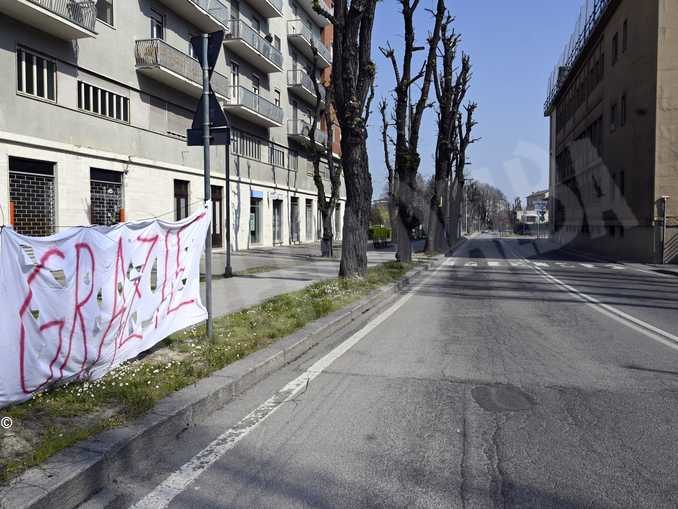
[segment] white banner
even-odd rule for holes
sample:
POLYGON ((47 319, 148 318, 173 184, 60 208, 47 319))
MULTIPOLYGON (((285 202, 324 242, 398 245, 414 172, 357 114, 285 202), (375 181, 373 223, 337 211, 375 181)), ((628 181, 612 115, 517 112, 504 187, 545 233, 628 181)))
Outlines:
POLYGON ((118 365, 148 349, 172 333, 205 320, 207 314, 200 297, 200 260, 211 219, 210 205, 178 223, 155 220, 126 223, 110 227, 77 227, 46 237, 26 237, 6 227, 0 230, 0 378, 0 407, 28 399, 36 392, 65 381, 99 378, 118 365))

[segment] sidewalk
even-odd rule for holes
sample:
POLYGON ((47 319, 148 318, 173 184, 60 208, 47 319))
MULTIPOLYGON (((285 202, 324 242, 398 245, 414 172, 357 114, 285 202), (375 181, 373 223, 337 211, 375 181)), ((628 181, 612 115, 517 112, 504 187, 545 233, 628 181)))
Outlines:
MULTIPOLYGON (((232 265, 235 276, 229 279, 219 278, 213 279, 213 311, 215 317, 231 313, 258 304, 267 299, 281 294, 299 290, 317 281, 338 277, 340 246, 335 250, 336 258, 328 259, 321 257, 318 243, 306 245, 292 246, 284 246, 243 251, 232 254, 232 265), (238 275, 238 273, 254 267, 276 267, 275 269, 253 274, 238 275)), ((368 252, 368 265, 374 265, 394 260, 394 249, 375 250, 371 248, 368 252)), ((222 275, 225 262, 225 254, 213 253, 213 270, 215 275, 222 275)), ((201 286, 204 303, 204 282, 201 286)))

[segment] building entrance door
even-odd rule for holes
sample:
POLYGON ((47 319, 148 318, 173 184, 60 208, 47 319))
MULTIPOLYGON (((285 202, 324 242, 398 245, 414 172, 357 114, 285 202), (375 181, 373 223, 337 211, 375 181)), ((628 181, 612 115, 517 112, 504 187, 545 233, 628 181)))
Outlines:
POLYGON ((261 242, 261 198, 251 197, 250 211, 249 228, 250 234, 250 244, 257 244, 261 242))
POLYGON ((223 208, 222 204, 223 196, 223 187, 219 186, 211 186, 212 207, 212 248, 219 248, 223 247, 223 231, 224 227, 223 218, 223 208))
POLYGON ((291 198, 290 214, 291 242, 294 243, 300 243, 300 235, 299 212, 299 200, 296 196, 291 198))
POLYGON ((273 199, 273 244, 282 244, 282 200, 273 199))

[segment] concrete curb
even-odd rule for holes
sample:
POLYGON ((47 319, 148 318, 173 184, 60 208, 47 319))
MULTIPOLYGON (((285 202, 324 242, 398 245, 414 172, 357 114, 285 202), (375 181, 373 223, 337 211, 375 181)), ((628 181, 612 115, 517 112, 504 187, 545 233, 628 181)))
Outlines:
MULTIPOLYGON (((355 304, 313 322, 271 345, 227 366, 194 384, 172 394, 158 403, 148 414, 126 425, 100 433, 57 454, 41 465, 27 471, 0 491, 0 509, 61 507, 69 508, 78 506, 103 489, 108 487, 116 477, 116 473, 131 469, 133 465, 148 461, 150 453, 166 445, 167 438, 178 435, 275 371, 296 359, 325 339, 339 332, 349 332, 360 329, 371 317, 391 304, 413 279, 443 263, 445 256, 439 255, 410 271, 399 281, 375 291, 355 304)), ((450 252, 458 248, 466 239, 461 239, 450 252)))

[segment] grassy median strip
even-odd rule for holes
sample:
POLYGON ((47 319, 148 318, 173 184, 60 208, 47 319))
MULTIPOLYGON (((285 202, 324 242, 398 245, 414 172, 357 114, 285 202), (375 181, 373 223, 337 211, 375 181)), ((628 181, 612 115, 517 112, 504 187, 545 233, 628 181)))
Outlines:
POLYGON ((10 416, 15 423, 10 431, 0 431, 0 485, 29 468, 39 464, 57 452, 103 430, 118 426, 147 412, 162 398, 259 349, 268 346, 276 340, 292 333, 309 323, 360 299, 376 288, 397 281, 410 269, 411 265, 389 262, 369 269, 368 276, 363 279, 332 279, 314 283, 302 290, 273 297, 256 306, 215 319, 214 338, 209 342, 205 337, 204 326, 196 327, 171 336, 145 358, 126 363, 99 380, 91 382, 76 382, 36 395, 28 402, 0 410, 0 416, 10 416))

